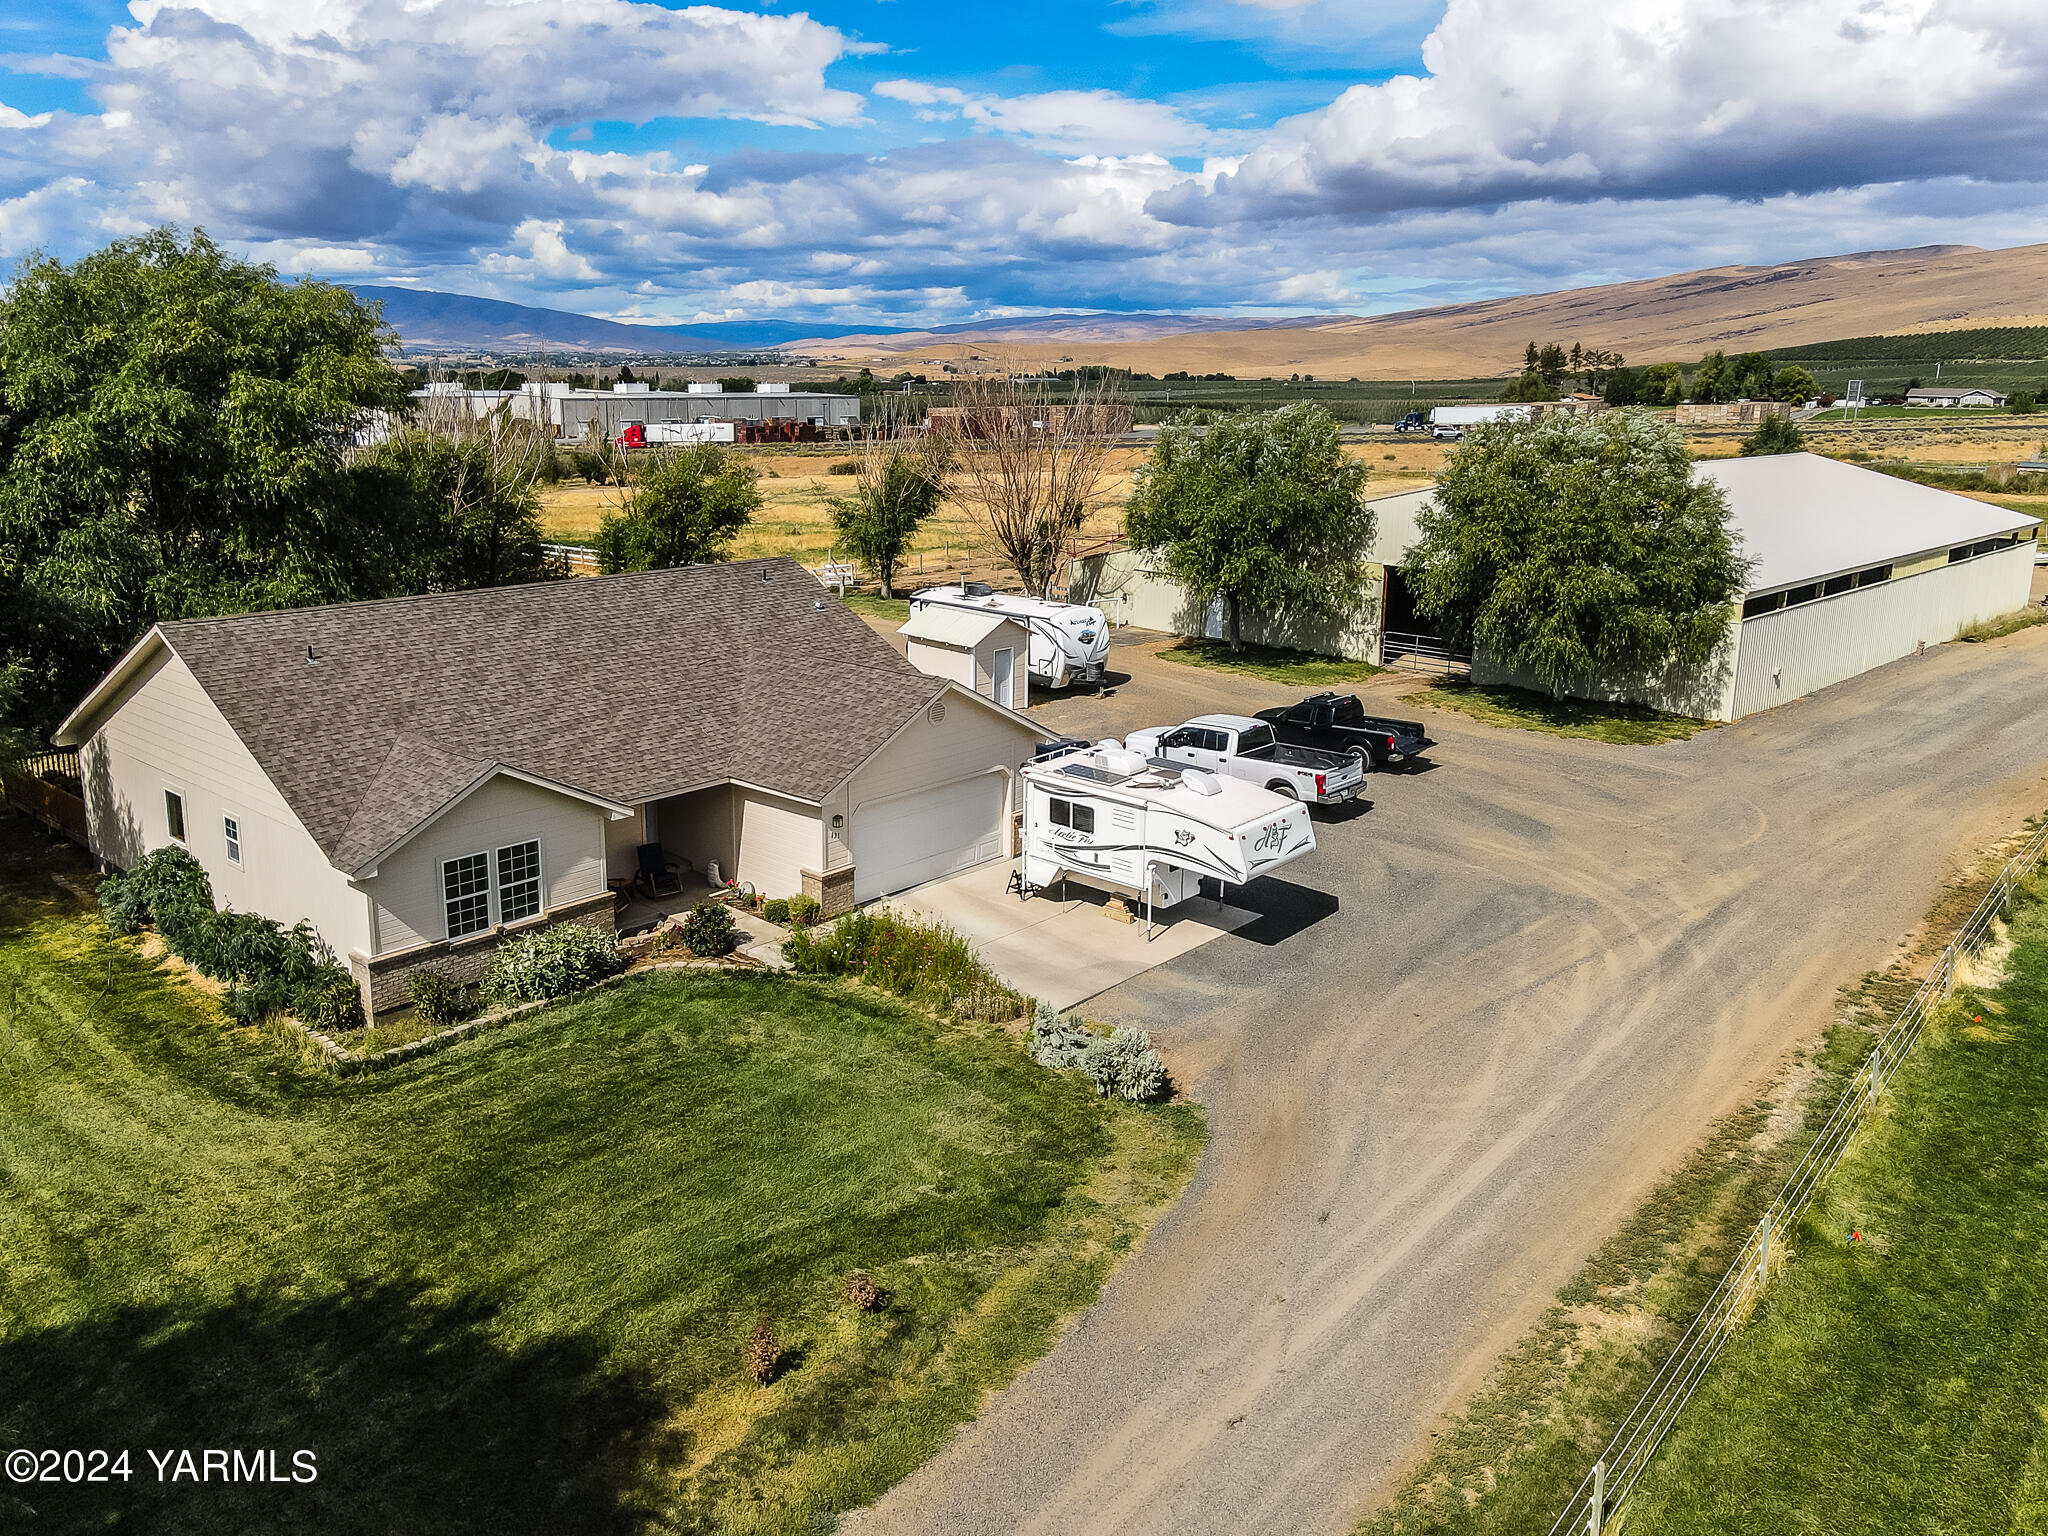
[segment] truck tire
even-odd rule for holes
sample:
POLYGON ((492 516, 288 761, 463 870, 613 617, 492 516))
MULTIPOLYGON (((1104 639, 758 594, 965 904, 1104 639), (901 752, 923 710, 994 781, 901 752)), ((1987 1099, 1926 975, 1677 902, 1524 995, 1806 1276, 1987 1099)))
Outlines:
POLYGON ((1378 766, 1377 762, 1366 748, 1357 744, 1346 749, 1346 755, 1359 762, 1362 774, 1371 771, 1378 766))
POLYGON ((1269 790, 1298 801, 1300 797, 1298 792, 1292 784, 1286 781, 1276 780, 1268 783, 1265 787, 1269 790))

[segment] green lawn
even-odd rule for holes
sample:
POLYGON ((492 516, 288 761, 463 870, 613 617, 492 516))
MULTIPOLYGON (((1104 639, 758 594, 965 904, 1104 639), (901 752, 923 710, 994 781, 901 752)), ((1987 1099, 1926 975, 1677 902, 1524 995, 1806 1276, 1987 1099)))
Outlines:
POLYGON ((261 1532, 814 1532, 903 1476, 1048 1342, 1190 1175, 1202 1135, 1195 1111, 1105 1105, 1075 1075, 1044 1072, 996 1028, 939 1023, 850 985, 659 972, 383 1074, 337 1080, 224 1020, 203 993, 169 978, 51 889, 25 882, 18 859, 0 902, 0 1447, 130 1447, 134 1480, 100 1487, 0 1485, 0 1527, 42 1531, 261 1532), (144 1447, 314 1450, 320 1479, 307 1487, 159 1486, 144 1447), (742 1378, 742 1345, 765 1313, 789 1350, 789 1370, 766 1391, 742 1378), (842 1293, 853 1270, 871 1271, 891 1297, 878 1315, 856 1313, 842 1293))
POLYGON ((1406 701, 1452 710, 1492 726, 1522 729, 1624 745, 1653 745, 1687 738, 1715 726, 1716 722, 1669 714, 1632 705, 1603 703, 1569 698, 1555 700, 1546 695, 1510 687, 1447 682, 1408 696, 1406 701))
POLYGON ((2048 1077, 2048 905, 2036 896, 2018 914, 2008 979, 1987 993, 1966 992, 1900 1071, 1884 1107, 1791 1239, 1791 1257, 1750 1326, 1726 1351, 1645 1479, 1628 1529, 1670 1534, 1772 1531, 1997 1533, 2048 1529, 2048 1153, 2041 1085, 2048 1077))
POLYGON ((1268 681, 1308 689, 1321 689, 1340 684, 1365 681, 1384 670, 1369 663, 1249 644, 1233 654, 1224 640, 1183 639, 1157 653, 1165 660, 1207 669, 1232 672, 1268 681))
POLYGON ((906 623, 910 615, 908 598, 885 599, 874 593, 851 591, 843 595, 842 600, 849 609, 865 617, 888 619, 906 623))

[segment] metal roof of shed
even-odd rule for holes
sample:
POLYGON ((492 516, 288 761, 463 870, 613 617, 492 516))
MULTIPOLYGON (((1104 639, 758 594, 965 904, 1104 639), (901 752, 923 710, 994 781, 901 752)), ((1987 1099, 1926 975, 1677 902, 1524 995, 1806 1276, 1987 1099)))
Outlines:
POLYGON ((1804 453, 1709 461, 1697 466, 1697 473, 1725 490, 1732 524, 1741 534, 1743 554, 1755 560, 1748 589, 1753 593, 1768 592, 2033 527, 2042 519, 1817 455, 1804 453))

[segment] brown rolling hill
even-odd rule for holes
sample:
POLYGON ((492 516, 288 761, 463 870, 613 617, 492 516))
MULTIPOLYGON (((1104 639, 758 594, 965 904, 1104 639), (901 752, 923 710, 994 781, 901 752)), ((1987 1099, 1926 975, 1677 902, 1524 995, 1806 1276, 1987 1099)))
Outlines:
POLYGON ((1516 372, 1527 341, 1574 343, 1622 352, 1632 363, 1695 359, 1711 349, 1760 350, 1859 336, 1984 326, 2048 324, 2048 244, 1996 250, 1942 245, 1811 259, 1766 267, 1720 267, 1645 280, 1369 317, 1332 317, 1219 329, 1213 317, 1177 332, 1163 317, 1065 317, 1049 332, 1042 322, 789 342, 786 350, 843 364, 904 366, 906 359, 962 362, 979 357, 1026 368, 1100 362, 1147 372, 1226 372, 1245 377, 1308 373, 1327 378, 1389 379, 1482 377, 1516 372))

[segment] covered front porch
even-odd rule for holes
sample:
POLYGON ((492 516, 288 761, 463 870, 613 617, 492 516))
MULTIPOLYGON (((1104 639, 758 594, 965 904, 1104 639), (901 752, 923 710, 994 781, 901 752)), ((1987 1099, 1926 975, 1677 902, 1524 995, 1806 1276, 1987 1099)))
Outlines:
POLYGON ((606 881, 622 900, 617 923, 622 935, 643 931, 733 883, 769 899, 804 894, 824 865, 825 841, 820 808, 785 796, 728 783, 648 800, 635 815, 608 823, 606 833, 606 881), (642 849, 659 850, 645 855, 657 872, 644 870, 642 849))

